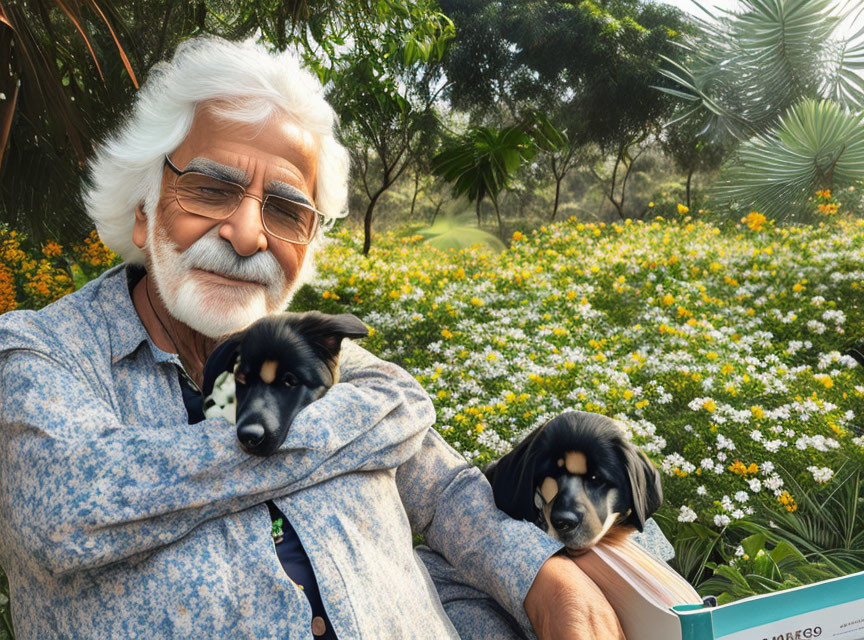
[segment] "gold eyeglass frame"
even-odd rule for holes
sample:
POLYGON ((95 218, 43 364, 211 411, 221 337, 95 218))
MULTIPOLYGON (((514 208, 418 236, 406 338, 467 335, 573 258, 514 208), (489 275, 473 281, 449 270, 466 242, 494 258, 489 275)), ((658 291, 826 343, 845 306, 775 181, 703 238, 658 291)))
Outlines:
POLYGON ((194 170, 181 170, 175 166, 166 153, 164 165, 169 167, 175 175, 172 187, 177 205, 188 213, 212 219, 223 220, 234 214, 244 198, 249 197, 261 203, 259 209, 262 226, 269 235, 280 240, 294 244, 307 245, 313 241, 320 227, 329 228, 326 224, 327 216, 322 212, 308 205, 284 197, 267 194, 262 198, 248 193, 243 185, 194 170), (180 176, 193 173, 237 187, 242 190, 243 196, 239 199, 236 207, 226 216, 219 218, 188 210, 180 203, 176 185, 177 180, 180 176), (272 232, 267 226, 264 216, 264 207, 267 201, 271 197, 285 200, 309 210, 317 214, 309 239, 305 242, 286 238, 272 232))

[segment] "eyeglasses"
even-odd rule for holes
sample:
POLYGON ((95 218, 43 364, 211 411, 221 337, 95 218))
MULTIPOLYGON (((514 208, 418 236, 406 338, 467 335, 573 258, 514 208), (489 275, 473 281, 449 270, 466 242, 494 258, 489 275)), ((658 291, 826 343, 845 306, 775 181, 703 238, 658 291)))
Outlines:
POLYGON ((263 198, 247 193, 245 187, 239 184, 224 180, 193 170, 179 170, 165 154, 165 164, 176 174, 173 187, 177 203, 185 211, 189 213, 215 219, 226 219, 235 212, 245 197, 253 198, 261 203, 261 214, 263 227, 270 235, 288 242, 305 245, 313 239, 321 223, 326 217, 323 213, 307 205, 283 197, 267 194, 263 198))

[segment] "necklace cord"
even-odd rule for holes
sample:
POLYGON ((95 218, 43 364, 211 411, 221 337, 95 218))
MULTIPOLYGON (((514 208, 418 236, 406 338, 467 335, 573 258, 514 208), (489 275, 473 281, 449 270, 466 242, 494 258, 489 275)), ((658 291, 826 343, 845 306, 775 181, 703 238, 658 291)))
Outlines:
POLYGON ((165 333, 171 342, 177 352, 178 356, 180 351, 167 328, 161 319, 156 311, 151 299, 149 291, 149 273, 145 275, 145 290, 151 309, 156 317, 158 322, 162 327, 165 333))

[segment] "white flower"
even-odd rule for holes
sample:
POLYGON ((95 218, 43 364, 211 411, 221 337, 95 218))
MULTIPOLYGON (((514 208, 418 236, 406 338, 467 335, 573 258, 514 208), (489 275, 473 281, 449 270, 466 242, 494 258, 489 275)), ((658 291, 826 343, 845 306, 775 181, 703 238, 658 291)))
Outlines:
POLYGON ((784 481, 780 477, 775 474, 765 480, 764 483, 767 488, 773 491, 778 491, 784 485, 784 481))
POLYGON ((807 328, 811 331, 815 333, 820 334, 824 333, 827 327, 822 323, 816 320, 810 320, 807 324, 807 328))
POLYGON ((757 478, 753 478, 748 480, 748 484, 752 492, 756 493, 761 491, 762 485, 761 481, 757 478))
POLYGON ((739 491, 735 493, 735 499, 739 502, 745 502, 749 499, 749 495, 744 491, 739 491))
POLYGON ((678 522, 691 522, 696 521, 697 517, 696 513, 692 509, 685 505, 681 505, 678 517, 678 522))
POLYGON ((811 466, 806 469, 811 472, 815 481, 819 483, 825 483, 831 480, 834 474, 834 471, 827 467, 821 467, 811 466))
POLYGON ((721 515, 719 514, 714 516, 714 525, 720 527, 724 527, 731 523, 731 519, 726 515, 721 515))
POLYGON ((707 490, 705 486, 701 485, 696 489, 696 493, 701 496, 707 494, 707 490))
POLYGON ((735 552, 735 556, 740 557, 744 556, 745 555, 745 551, 743 547, 744 546, 739 545, 736 549, 735 552))

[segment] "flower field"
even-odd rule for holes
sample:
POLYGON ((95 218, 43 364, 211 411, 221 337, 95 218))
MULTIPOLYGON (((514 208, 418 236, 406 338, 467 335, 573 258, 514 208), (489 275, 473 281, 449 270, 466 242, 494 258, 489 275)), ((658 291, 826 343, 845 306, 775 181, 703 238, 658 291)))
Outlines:
POLYGON ((496 255, 478 248, 445 254, 418 243, 419 236, 381 238, 369 259, 359 253, 360 238, 343 231, 320 259, 318 284, 293 306, 357 314, 374 330, 362 344, 385 359, 401 363, 419 379, 437 404, 437 429, 470 461, 481 465, 508 451, 514 442, 564 409, 596 411, 622 420, 663 470, 667 520, 701 524, 714 532, 754 515, 794 514, 802 498, 829 487, 841 468, 864 468, 864 370, 845 351, 864 336, 864 221, 833 220, 817 226, 776 228, 759 213, 720 228, 706 221, 584 224, 573 219, 526 235, 515 233, 509 250, 496 255))
MULTIPOLYGON (((819 511, 850 471, 864 469, 864 369, 845 352, 864 341, 864 222, 833 216, 818 226, 777 227, 755 212, 735 224, 695 220, 586 224, 573 219, 526 234, 515 232, 508 250, 498 254, 481 248, 443 252, 423 244, 419 235, 380 234, 369 257, 361 255, 362 236, 342 229, 318 256, 318 279, 297 295, 291 309, 356 314, 370 327, 371 335, 361 343, 371 351, 408 369, 428 391, 437 408, 437 430, 472 463, 482 465, 506 452, 523 436, 567 408, 599 412, 622 420, 663 471, 665 503, 658 520, 685 561, 687 540, 723 541, 691 567, 677 567, 694 582, 710 558, 742 570, 751 553, 766 556, 765 539, 744 539, 739 523, 776 520, 794 528, 804 503, 819 511)), ((42 259, 14 252, 20 239, 3 230, 0 281, 32 307, 73 288, 65 279, 84 267, 87 278, 118 261, 95 237, 65 254, 62 248, 41 248, 42 259), (55 274, 46 294, 33 290, 42 272, 55 274)), ((864 531, 855 519, 863 512, 857 492, 852 499, 851 527, 857 537, 844 543, 854 562, 833 567, 834 574, 864 565, 864 531)), ((781 572, 774 588, 797 584, 781 572)))

